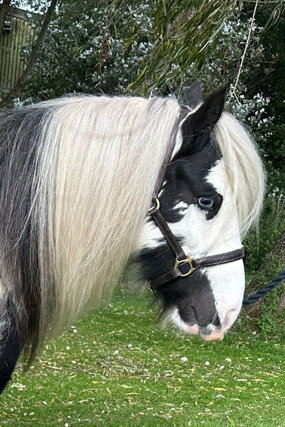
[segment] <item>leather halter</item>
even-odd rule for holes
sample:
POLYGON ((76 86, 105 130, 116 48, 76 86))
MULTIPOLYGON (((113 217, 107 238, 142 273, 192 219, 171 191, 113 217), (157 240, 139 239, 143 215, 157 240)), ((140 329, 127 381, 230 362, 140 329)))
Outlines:
POLYGON ((162 286, 178 278, 188 277, 190 275, 196 270, 200 268, 214 266, 236 261, 242 259, 244 256, 244 247, 231 251, 214 255, 207 256, 196 259, 188 255, 186 255, 180 244, 170 229, 160 210, 160 202, 158 197, 165 175, 167 166, 170 162, 175 144, 177 134, 182 120, 186 117, 189 112, 188 108, 182 107, 178 118, 175 123, 170 136, 170 141, 168 151, 164 163, 163 163, 155 189, 153 199, 153 205, 148 212, 149 215, 158 227, 165 238, 168 244, 174 253, 176 258, 173 269, 150 281, 150 286, 153 291, 162 286))

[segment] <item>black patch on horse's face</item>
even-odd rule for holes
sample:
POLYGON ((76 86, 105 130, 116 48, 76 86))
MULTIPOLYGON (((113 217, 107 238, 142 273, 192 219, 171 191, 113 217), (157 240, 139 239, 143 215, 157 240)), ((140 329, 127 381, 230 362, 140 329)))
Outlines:
POLYGON ((170 282, 159 290, 160 296, 163 302, 163 307, 165 311, 173 307, 177 307, 180 317, 186 324, 191 325, 197 324, 204 329, 211 323, 215 323, 217 327, 219 324, 219 320, 216 314, 215 304, 213 304, 213 294, 207 277, 197 270, 192 275, 187 278, 181 278, 172 283, 170 282))
MULTIPOLYGON (((189 206, 192 204, 198 204, 199 197, 209 198, 213 198, 214 204, 211 212, 205 212, 206 219, 212 219, 218 212, 222 202, 222 196, 218 194, 216 189, 206 179, 211 169, 221 157, 220 153, 213 138, 208 133, 208 143, 202 151, 189 156, 182 156, 184 157, 175 156, 174 160, 168 165, 166 172, 165 182, 162 193, 160 197, 161 207, 161 211, 167 222, 177 222, 181 219, 183 214, 179 213, 183 208, 175 209, 175 205, 181 201, 185 203, 189 206)), ((204 135, 200 137, 205 138, 204 135)))

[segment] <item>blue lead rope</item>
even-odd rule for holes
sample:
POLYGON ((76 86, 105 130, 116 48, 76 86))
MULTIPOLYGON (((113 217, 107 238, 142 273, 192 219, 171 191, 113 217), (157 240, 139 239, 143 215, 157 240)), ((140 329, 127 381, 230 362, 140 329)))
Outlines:
POLYGON ((256 302, 277 286, 281 281, 285 280, 285 271, 284 269, 281 273, 268 284, 264 287, 252 295, 245 299, 244 299, 242 307, 245 307, 252 304, 256 302))

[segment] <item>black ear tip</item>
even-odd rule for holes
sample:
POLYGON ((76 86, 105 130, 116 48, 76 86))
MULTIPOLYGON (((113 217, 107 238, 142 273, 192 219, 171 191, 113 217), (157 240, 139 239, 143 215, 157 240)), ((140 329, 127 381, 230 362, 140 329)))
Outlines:
POLYGON ((219 87, 215 90, 214 90, 210 96, 218 96, 224 98, 226 97, 227 92, 229 88, 229 84, 224 84, 226 85, 223 85, 219 87))
POLYGON ((229 86, 229 84, 225 84, 223 85, 219 88, 222 93, 226 94, 228 92, 230 84, 229 86))
POLYGON ((219 109, 223 109, 225 104, 227 91, 228 91, 228 85, 225 85, 221 86, 212 92, 208 97, 205 102, 208 106, 214 105, 219 106, 219 109))

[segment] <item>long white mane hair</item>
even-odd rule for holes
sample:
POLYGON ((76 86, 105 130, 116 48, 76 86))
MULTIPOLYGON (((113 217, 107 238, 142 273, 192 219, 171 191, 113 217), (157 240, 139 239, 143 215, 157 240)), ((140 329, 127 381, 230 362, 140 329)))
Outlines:
MULTIPOLYGON (((99 303, 105 293, 110 294, 131 253, 135 251, 159 172, 167 149, 172 128, 179 114, 179 105, 175 99, 115 97, 76 96, 40 103, 15 113, 3 114, 0 118, 0 160, 1 170, 0 211, 5 213, 5 218, 0 219, 0 295, 2 302, 11 298, 15 307, 16 319, 31 357, 51 329, 55 334, 65 325, 77 319, 86 309, 99 303)), ((262 164, 254 145, 239 123, 231 116, 225 115, 216 126, 216 136, 224 158, 238 204, 242 231, 246 231, 258 217, 262 203, 264 184, 262 164)))

